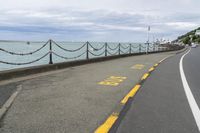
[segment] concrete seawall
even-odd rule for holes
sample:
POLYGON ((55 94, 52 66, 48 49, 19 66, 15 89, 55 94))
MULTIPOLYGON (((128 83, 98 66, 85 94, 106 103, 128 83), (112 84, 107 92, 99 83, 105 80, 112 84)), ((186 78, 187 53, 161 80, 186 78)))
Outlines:
MULTIPOLYGON (((26 76, 33 74, 39 74, 37 73, 47 72, 49 71, 61 69, 74 66, 82 65, 92 63, 104 61, 109 60, 120 58, 131 56, 143 55, 147 53, 145 52, 141 52, 143 53, 137 53, 129 54, 119 55, 103 57, 98 58, 94 58, 86 60, 81 60, 66 62, 51 64, 36 66, 29 67, 16 69, 10 70, 8 70, 0 72, 0 81, 6 80, 10 79, 15 78, 26 76)), ((152 54, 157 53, 167 52, 179 50, 183 50, 183 48, 180 49, 172 50, 159 51, 149 52, 148 53, 148 54, 152 54)))

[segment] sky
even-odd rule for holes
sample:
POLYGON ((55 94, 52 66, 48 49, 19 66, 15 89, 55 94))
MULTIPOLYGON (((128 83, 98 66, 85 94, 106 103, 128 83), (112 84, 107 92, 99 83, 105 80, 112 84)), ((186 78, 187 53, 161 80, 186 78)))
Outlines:
POLYGON ((183 34, 200 26, 200 0, 5 0, 0 0, 0 40, 43 40, 53 39, 57 41, 103 41, 126 42, 147 42, 147 28, 149 24, 151 26, 150 35, 150 41, 162 38, 172 40, 183 34))

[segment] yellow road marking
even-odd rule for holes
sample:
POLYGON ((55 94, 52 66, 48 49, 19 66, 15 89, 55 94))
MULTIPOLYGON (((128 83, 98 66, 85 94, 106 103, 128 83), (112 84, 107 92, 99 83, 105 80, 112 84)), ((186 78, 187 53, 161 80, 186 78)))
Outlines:
POLYGON ((125 104, 128 100, 129 98, 134 96, 141 86, 142 85, 136 85, 125 97, 121 100, 121 104, 125 104))
POLYGON ((157 67, 158 66, 157 62, 154 66, 157 67))
POLYGON ((149 73, 145 73, 142 77, 141 80, 145 80, 149 75, 149 73))
POLYGON ((151 72, 156 68, 153 67, 152 66, 149 70, 149 72, 151 72))
POLYGON ((113 86, 117 86, 120 85, 118 84, 122 82, 126 79, 128 78, 126 77, 114 76, 110 76, 110 77, 98 83, 100 85, 104 85, 113 86))
POLYGON ((105 85, 114 86, 118 86, 119 84, 120 83, 111 82, 104 81, 97 83, 100 85, 105 85))
POLYGON ((139 70, 144 68, 144 65, 142 64, 137 64, 133 66, 130 68, 135 69, 139 69, 139 70))
MULTIPOLYGON (((117 113, 112 113, 112 115, 110 115, 104 123, 96 129, 95 133, 108 133, 111 128, 115 122, 118 118, 119 114, 117 113)), ((98 84, 107 85, 112 85, 116 86, 120 83, 118 82, 122 82, 128 77, 120 77, 112 76, 103 81, 98 83, 98 84)), ((132 90, 122 99, 120 103, 123 104, 125 104, 128 100, 129 98, 134 97, 138 90, 140 89, 141 85, 137 84, 133 89, 132 87, 132 90)), ((141 80, 145 80, 149 75, 149 73, 145 73, 142 77, 141 80)), ((154 66, 149 69, 149 72, 153 71, 155 69, 154 67, 159 66, 157 65, 159 64, 155 64, 154 66)), ((131 68, 136 69, 140 69, 142 65, 139 67, 140 66, 134 67, 134 66, 131 68)), ((161 62, 164 60, 159 61, 161 62)), ((143 66, 144 68, 144 65, 143 66)))
POLYGON ((127 79, 127 77, 116 76, 112 76, 109 78, 116 79, 127 79))
POLYGON ((110 129, 115 122, 118 118, 119 113, 118 115, 118 113, 113 113, 113 114, 109 116, 107 120, 99 127, 97 129, 95 132, 96 133, 108 133, 110 129))

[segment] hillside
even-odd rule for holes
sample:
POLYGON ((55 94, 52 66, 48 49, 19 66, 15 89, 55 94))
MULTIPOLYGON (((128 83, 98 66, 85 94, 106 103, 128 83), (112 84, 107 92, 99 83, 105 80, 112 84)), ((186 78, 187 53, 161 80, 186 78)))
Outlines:
POLYGON ((200 27, 187 33, 178 37, 175 41, 177 42, 181 42, 185 44, 198 43, 200 44, 200 35, 195 35, 196 31, 196 30, 200 30, 200 27))

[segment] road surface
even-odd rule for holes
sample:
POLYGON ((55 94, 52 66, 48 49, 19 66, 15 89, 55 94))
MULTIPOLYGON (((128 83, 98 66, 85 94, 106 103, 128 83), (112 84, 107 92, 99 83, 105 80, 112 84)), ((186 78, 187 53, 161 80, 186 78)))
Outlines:
POLYGON ((177 55, 173 52, 129 57, 78 66, 39 75, 35 77, 30 76, 28 79, 7 84, 0 83, 0 101, 0 108, 8 97, 20 85, 22 89, 0 124, 0 132, 3 133, 52 133, 56 132, 61 133, 87 133, 94 132, 108 117, 116 106, 122 99, 133 87, 147 70, 165 57, 172 56, 159 65, 151 74, 144 83, 139 91, 134 97, 127 112, 123 115, 118 124, 113 126, 110 132, 125 133, 199 133, 198 127, 199 123, 200 90, 199 86, 200 72, 198 72, 200 65, 199 59, 200 55, 200 47, 198 47, 177 55))
POLYGON ((72 67, 61 70, 50 72, 46 74, 42 74, 37 77, 31 76, 26 80, 6 85, 1 84, 0 88, 0 92, 5 92, 7 95, 1 95, 4 101, 13 90, 13 87, 21 86, 22 89, 14 101, 11 107, 8 111, 3 120, 1 120, 0 129, 0 133, 78 133, 89 133, 94 132, 99 125, 108 117, 115 107, 119 104, 121 100, 132 88, 138 81, 146 71, 156 63, 165 58, 176 53, 177 52, 166 52, 168 53, 151 54, 147 55, 135 56, 123 58, 101 62, 72 67))
POLYGON ((112 132, 123 133, 199 133, 199 128, 200 115, 199 111, 200 101, 200 70, 199 72, 200 64, 200 47, 196 48, 193 48, 186 53, 180 54, 176 56, 171 57, 161 64, 159 66, 151 75, 143 85, 141 89, 134 98, 131 104, 129 109, 120 122, 115 128, 113 128, 112 132), (185 72, 181 74, 180 68, 185 72), (181 64, 181 58, 183 59, 181 64), (191 89, 191 94, 189 93, 191 89))

